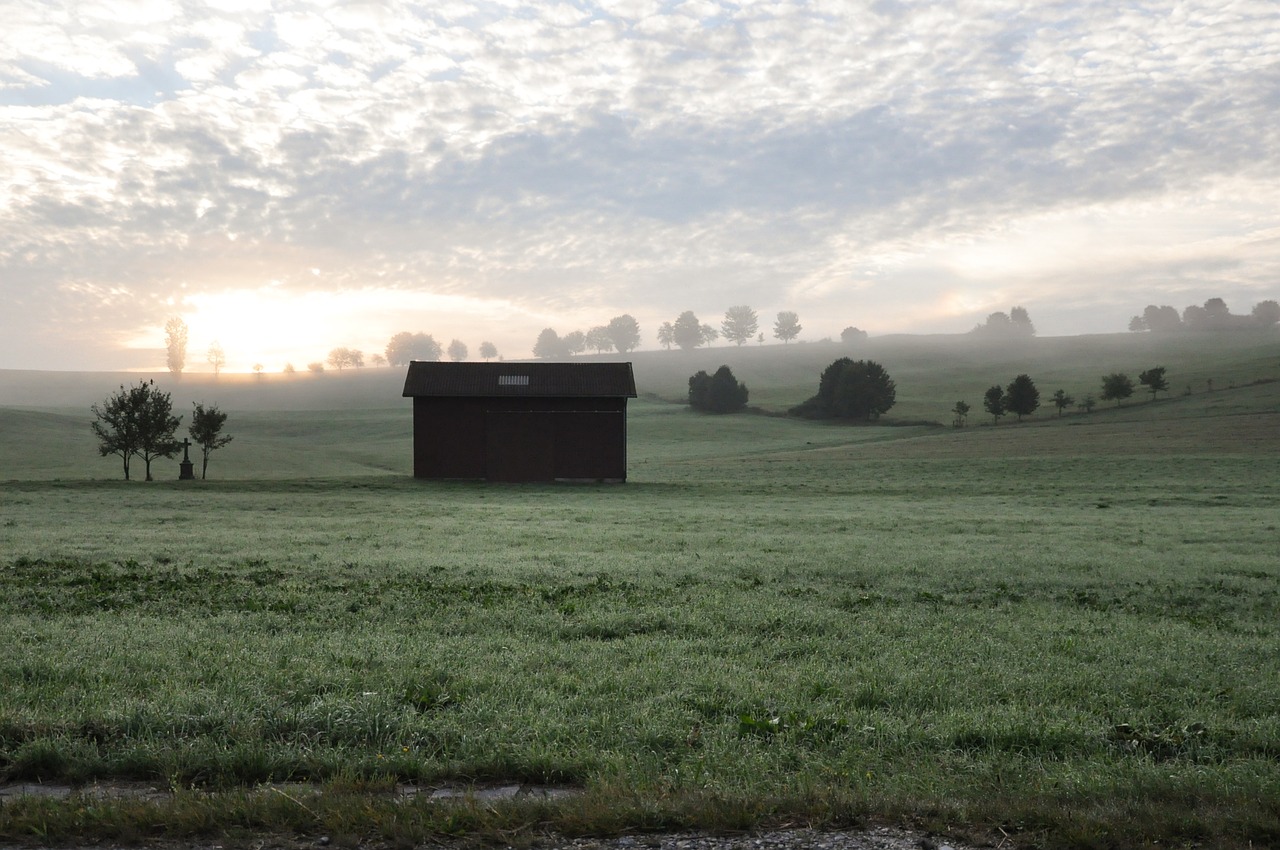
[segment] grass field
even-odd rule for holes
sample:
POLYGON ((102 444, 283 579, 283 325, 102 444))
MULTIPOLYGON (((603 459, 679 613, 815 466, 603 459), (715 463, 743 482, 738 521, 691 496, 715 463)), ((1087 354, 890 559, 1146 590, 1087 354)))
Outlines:
MULTIPOLYGON (((624 486, 493 486, 408 479, 410 415, 394 374, 326 376, 309 384, 184 384, 182 392, 223 404, 235 442, 214 457, 208 482, 176 482, 176 463, 159 462, 156 483, 121 482, 117 462, 95 456, 85 409, 119 383, 115 376, 66 376, 59 396, 24 374, 0 382, 15 403, 0 408, 0 683, 0 778, 57 781, 140 779, 177 790, 159 803, 21 799, 0 803, 0 841, 175 837, 267 830, 418 841, 462 832, 508 842, 547 828, 574 833, 791 823, 903 822, 945 834, 1047 847, 1280 845, 1280 382, 1280 353, 1272 340, 1149 351, 1159 340, 1118 337, 1088 344, 1050 339, 1033 352, 946 351, 945 340, 882 342, 909 419, 944 419, 951 403, 1028 370, 1047 396, 1058 384, 1019 364, 1081 360, 1056 375, 1079 398, 1102 372, 1163 365, 1194 394, 997 427, 849 427, 764 416, 704 417, 657 399, 679 396, 680 374, 725 360, 652 355, 636 360, 642 398, 630 407, 630 482, 624 486), (448 809, 378 796, 389 784, 514 781, 575 785, 586 794, 558 803, 448 809), (243 793, 260 782, 317 782, 324 792, 304 805, 243 793), (929 378, 929 361, 950 364, 929 378)), ((742 352, 732 368, 778 410, 812 395, 818 370, 841 352, 819 344, 742 352)))

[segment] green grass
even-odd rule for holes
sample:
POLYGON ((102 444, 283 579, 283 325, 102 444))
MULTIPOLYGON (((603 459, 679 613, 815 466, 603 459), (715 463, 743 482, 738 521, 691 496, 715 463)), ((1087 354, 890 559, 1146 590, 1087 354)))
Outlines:
POLYGON ((277 412, 248 403, 227 422, 237 440, 214 457, 209 482, 178 482, 172 461, 152 484, 119 481, 116 465, 95 456, 84 415, 57 407, 0 409, 0 599, 0 777, 46 781, 143 780, 179 791, 161 802, 12 800, 0 806, 0 841, 179 838, 259 830, 418 842, 461 833, 507 841, 551 828, 570 834, 807 822, 837 826, 881 820, 1041 847, 1266 846, 1280 842, 1280 570, 1275 558, 1280 499, 1280 415, 1271 383, 994 428, 851 427, 759 416, 708 417, 646 399, 632 405, 627 486, 494 486, 410 480, 408 406, 277 412), (587 793, 569 802, 451 808, 387 798, 390 784, 511 781, 576 784, 587 793), (318 797, 249 793, 259 782, 316 782, 318 797))

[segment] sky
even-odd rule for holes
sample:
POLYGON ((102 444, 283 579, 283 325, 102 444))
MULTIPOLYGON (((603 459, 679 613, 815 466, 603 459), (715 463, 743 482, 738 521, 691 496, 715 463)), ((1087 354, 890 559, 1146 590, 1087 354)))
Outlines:
POLYGON ((397 331, 427 332, 443 343, 492 341, 506 359, 528 358, 540 329, 587 330, 625 312, 638 319, 648 349, 660 324, 689 309, 713 326, 733 304, 755 308, 767 333, 778 310, 798 312, 805 341, 837 336, 848 325, 879 333, 964 333, 994 311, 1026 306, 1041 335, 1118 332, 1149 303, 1183 307, 1221 296, 1236 313, 1280 295, 1280 5, 1271 0, 951 0, 945 3, 902 0, 657 0, 300 2, 296 0, 0 0, 0 369, 164 369, 164 321, 178 315, 189 325, 188 369, 209 369, 204 352, 217 341, 230 370, 302 368, 339 345, 379 353, 397 331))

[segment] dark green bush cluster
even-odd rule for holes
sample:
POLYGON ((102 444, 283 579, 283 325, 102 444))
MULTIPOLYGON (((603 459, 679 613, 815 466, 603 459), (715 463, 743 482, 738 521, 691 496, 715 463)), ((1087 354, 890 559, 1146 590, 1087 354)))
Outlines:
POLYGON ((855 361, 843 356, 831 364, 822 372, 817 395, 791 410, 793 414, 813 419, 830 418, 842 418, 873 419, 888 411, 896 403, 896 384, 881 364, 870 360, 855 361))
POLYGON ((689 404, 696 410, 712 413, 733 413, 741 410, 746 406, 748 399, 748 387, 737 380, 727 365, 723 365, 711 376, 702 370, 689 378, 689 404))

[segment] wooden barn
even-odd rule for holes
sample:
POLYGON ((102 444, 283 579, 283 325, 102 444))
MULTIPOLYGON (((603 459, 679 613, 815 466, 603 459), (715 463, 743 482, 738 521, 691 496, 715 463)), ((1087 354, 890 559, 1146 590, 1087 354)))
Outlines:
POLYGON ((408 369, 403 395, 414 399, 414 476, 423 479, 480 479, 509 482, 550 481, 626 481, 626 404, 636 393, 631 363, 465 363, 411 362, 408 369))

